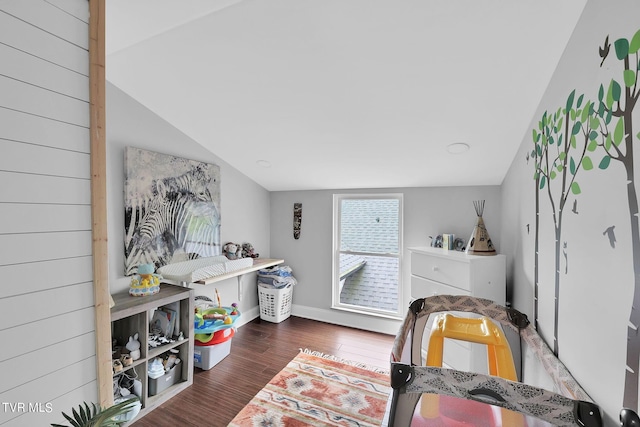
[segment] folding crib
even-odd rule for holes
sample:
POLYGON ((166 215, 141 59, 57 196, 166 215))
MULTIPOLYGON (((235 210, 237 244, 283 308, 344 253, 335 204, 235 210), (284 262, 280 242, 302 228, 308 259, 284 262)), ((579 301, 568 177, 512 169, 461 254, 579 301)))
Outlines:
POLYGON ((452 426, 489 426, 519 427, 566 426, 599 427, 603 425, 600 409, 580 386, 521 313, 481 298, 466 296, 438 295, 413 301, 395 340, 391 356, 391 385, 393 390, 383 426, 394 427, 425 426, 431 427, 452 426), (438 340, 450 337, 488 344, 490 373, 467 372, 433 365, 441 365, 442 347, 438 340), (436 323, 433 329, 437 341, 428 346, 432 354, 424 354, 423 338, 432 336, 426 325, 434 323, 434 318, 436 323), (493 324, 497 331, 492 336, 487 331, 493 324), (443 317, 444 313, 453 313, 453 318, 443 317), (452 322, 447 332, 446 319, 452 322), (501 331, 511 346, 504 342, 501 331), (469 317, 481 319, 465 321, 469 317), (510 361, 511 349, 514 355, 510 361))

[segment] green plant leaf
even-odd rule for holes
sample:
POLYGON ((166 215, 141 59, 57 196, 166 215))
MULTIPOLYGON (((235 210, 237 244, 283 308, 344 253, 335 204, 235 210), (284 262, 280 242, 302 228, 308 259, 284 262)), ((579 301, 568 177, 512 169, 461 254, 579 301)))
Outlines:
POLYGON ((575 181, 574 181, 571 186, 571 190, 574 195, 578 195, 582 192, 581 191, 579 184, 575 181))
MULTIPOLYGON (((65 417, 65 418, 71 425, 73 427, 83 427, 73 418, 64 413, 61 414, 65 417)), ((74 414, 75 413, 75 409, 73 409, 74 414)))
POLYGON ((598 168, 599 166, 599 169, 603 170, 607 169, 610 163, 611 159, 611 157, 609 156, 604 156, 602 160, 600 162, 598 168))
POLYGON ((607 93, 606 96, 605 105, 608 110, 611 110, 614 102, 612 94, 612 83, 610 83, 608 87, 607 93))
POLYGON ((579 108, 581 106, 584 96, 585 95, 581 94, 578 99, 577 101, 576 108, 579 108))
POLYGON ((612 81, 612 93, 613 101, 616 102, 620 100, 621 95, 622 91, 621 86, 617 81, 613 80, 612 81))
POLYGON ((636 81, 636 71, 632 70, 624 70, 623 77, 624 75, 624 80, 626 87, 633 87, 636 81))
POLYGON ((601 102, 603 102, 604 96, 604 88, 602 83, 599 88, 598 95, 598 100, 601 102))
POLYGON ((564 152, 559 153, 559 159, 563 162, 566 157, 566 155, 567 153, 563 151, 564 152))
POLYGON ((85 423, 91 418, 91 410, 86 402, 84 404, 84 409, 82 405, 79 406, 80 418, 84 424, 85 423), (86 412, 85 410, 86 407, 86 412))
POLYGON ((590 101, 587 101, 581 115, 581 120, 583 123, 587 122, 587 119, 589 115, 590 111, 590 101))
POLYGON ((569 162, 570 169, 569 169, 571 174, 574 175, 576 174, 576 165, 573 157, 570 158, 570 164, 569 162))
POLYGON ((600 102, 598 110, 598 116, 603 118, 605 110, 605 106, 603 102, 600 102))
POLYGON ((618 60, 622 60, 626 57, 628 56, 630 47, 629 45, 629 41, 626 39, 622 38, 615 41, 614 44, 616 55, 618 59, 618 60))
POLYGON ((533 175, 534 180, 536 180, 537 182, 539 175, 539 173, 537 169, 536 170, 534 173, 534 177, 533 175))
POLYGON ((571 147, 575 149, 577 145, 576 143, 576 139, 575 135, 572 135, 570 139, 570 143, 571 147))
POLYGON ((557 145, 560 146, 562 145, 563 138, 563 134, 560 134, 559 136, 557 145))
MULTIPOLYGON (((139 403, 138 397, 134 397, 104 409, 100 409, 92 402, 92 410, 85 401, 83 406, 79 404, 79 412, 73 408, 72 411, 74 418, 72 418, 63 412, 62 414, 69 423, 74 427, 112 427, 121 425, 125 421, 118 421, 113 418, 126 413, 139 403)), ((66 427, 58 424, 50 424, 54 427, 66 427)))
POLYGON ((640 30, 638 30, 634 35, 631 40, 629 48, 629 53, 632 54, 637 53, 640 48, 640 30))
POLYGON ((572 108, 569 112, 569 114, 571 121, 575 121, 576 119, 576 111, 573 109, 572 108))
POLYGON ((575 88, 570 94, 567 99, 566 104, 566 110, 568 111, 572 109, 575 95, 575 88))
POLYGON ((612 117, 612 110, 609 110, 606 115, 605 118, 605 124, 610 124, 612 117))
POLYGON ((559 164, 557 168, 558 170, 558 172, 562 172, 564 169, 563 165, 561 164, 559 164))
POLYGON ((583 169, 588 171, 589 170, 593 169, 594 166, 592 161, 590 157, 588 156, 584 156, 582 161, 582 165, 583 169))
POLYGON ((572 135, 575 135, 579 133, 580 132, 582 123, 579 121, 577 121, 574 125, 572 129, 572 135))
POLYGON ((555 171, 551 171, 550 175, 550 179, 552 180, 555 179, 555 178, 557 175, 555 171))
POLYGON ((541 190, 545 187, 546 179, 544 175, 540 177, 540 181, 539 188, 541 190))
POLYGON ((614 130, 613 139, 614 144, 617 146, 621 143, 624 137, 624 119, 625 118, 621 117, 618 121, 614 130))
POLYGON ((593 116, 592 118, 591 116, 590 122, 589 124, 591 129, 598 129, 600 125, 600 120, 598 116, 593 116))
POLYGON ((588 151, 591 152, 595 151, 597 149, 598 145, 598 144, 597 140, 591 140, 588 145, 587 148, 588 151))
POLYGON ((591 131, 589 135, 589 139, 590 141, 594 141, 598 136, 598 132, 594 131, 591 131))

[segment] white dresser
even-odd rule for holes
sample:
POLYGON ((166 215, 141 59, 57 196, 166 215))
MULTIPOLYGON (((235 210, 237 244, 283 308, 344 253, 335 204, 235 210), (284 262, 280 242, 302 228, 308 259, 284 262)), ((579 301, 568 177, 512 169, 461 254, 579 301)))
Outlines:
MULTIPOLYGON (((411 300, 436 295, 470 295, 488 299, 505 306, 506 296, 506 257, 500 254, 491 256, 468 255, 464 252, 428 247, 414 247, 408 249, 411 253, 411 300)), ((487 373, 486 346, 447 339, 444 348, 444 363, 449 367, 460 370, 487 373)), ((425 330, 425 335, 422 348, 426 349, 428 337, 431 326, 431 321, 425 330)), ((452 313, 459 315, 463 313, 452 313)))

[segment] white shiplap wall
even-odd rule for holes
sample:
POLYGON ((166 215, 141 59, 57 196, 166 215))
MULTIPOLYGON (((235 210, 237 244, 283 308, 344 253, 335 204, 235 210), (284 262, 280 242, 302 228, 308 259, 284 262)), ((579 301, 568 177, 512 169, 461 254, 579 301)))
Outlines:
POLYGON ((46 425, 63 420, 61 414, 84 401, 97 402, 94 305, 92 275, 89 107, 88 0, 1 0, 0 5, 0 344, 0 426, 46 425))

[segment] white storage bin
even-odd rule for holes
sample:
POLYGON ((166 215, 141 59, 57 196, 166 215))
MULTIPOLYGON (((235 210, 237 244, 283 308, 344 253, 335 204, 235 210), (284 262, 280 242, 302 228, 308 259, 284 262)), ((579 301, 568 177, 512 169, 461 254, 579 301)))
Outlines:
POLYGON ((293 285, 288 285, 287 287, 279 289, 258 286, 260 311, 260 319, 275 323, 278 323, 289 318, 291 313, 293 285))
POLYGON ((194 367, 200 368, 204 370, 208 370, 212 368, 230 354, 231 345, 232 339, 229 339, 219 344, 207 346, 194 346, 194 367))

